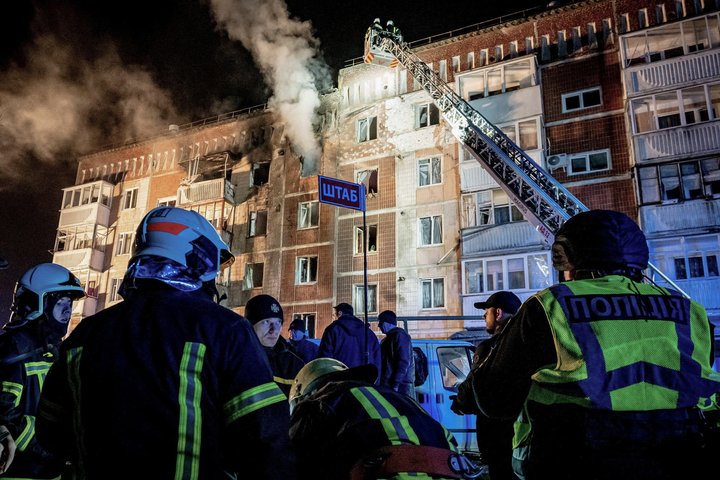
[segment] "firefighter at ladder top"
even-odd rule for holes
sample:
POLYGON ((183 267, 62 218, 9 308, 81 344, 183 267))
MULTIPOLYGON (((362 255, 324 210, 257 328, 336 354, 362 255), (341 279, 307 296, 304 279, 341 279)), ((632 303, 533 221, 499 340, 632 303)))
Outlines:
POLYGON ((57 456, 52 455, 41 447, 35 435, 35 420, 44 379, 52 363, 56 360, 60 343, 67 332, 73 302, 85 295, 79 279, 63 266, 52 263, 42 263, 27 270, 16 283, 9 322, 4 326, 0 342, 0 425, 5 425, 17 445, 14 457, 6 473, 9 478, 53 478, 61 475, 63 463, 57 456))
POLYGON ((713 335, 704 307, 675 291, 642 281, 649 255, 646 238, 635 222, 622 213, 605 210, 591 210, 574 215, 559 228, 552 247, 553 264, 563 281, 530 297, 500 333, 496 347, 474 373, 473 388, 480 411, 491 417, 517 418, 514 443, 517 472, 525 479, 654 479, 701 478, 699 472, 709 472, 714 460, 704 441, 702 413, 716 413, 720 375, 711 368, 713 335))
POLYGON ((71 462, 77 478, 127 479, 136 478, 224 479, 239 476, 256 479, 295 479, 294 453, 288 441, 289 416, 287 398, 275 383, 267 359, 248 320, 216 303, 219 297, 214 281, 219 271, 234 259, 215 229, 201 214, 173 207, 159 207, 150 211, 138 226, 133 254, 120 289, 123 301, 83 320, 62 344, 59 358, 48 373, 41 399, 36 431, 41 442, 71 462))

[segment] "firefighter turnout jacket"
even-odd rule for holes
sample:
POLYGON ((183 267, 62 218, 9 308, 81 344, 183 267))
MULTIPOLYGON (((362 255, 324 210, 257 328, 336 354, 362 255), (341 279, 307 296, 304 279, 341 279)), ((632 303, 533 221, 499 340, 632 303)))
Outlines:
POLYGON ((463 459, 457 452, 457 444, 452 434, 420 407, 413 399, 385 387, 375 387, 365 382, 349 380, 338 382, 330 382, 299 402, 292 414, 290 436, 297 450, 301 478, 320 480, 363 479, 462 478, 448 467, 454 459, 463 459))
POLYGON ((267 359, 249 322, 230 310, 216 304, 202 291, 184 292, 159 284, 151 289, 138 290, 131 298, 83 320, 63 343, 58 361, 48 374, 42 396, 37 425, 39 439, 71 460, 77 478, 129 478, 226 479, 230 473, 241 472, 243 478, 264 479, 295 479, 293 450, 289 447, 287 399, 274 381, 267 359))

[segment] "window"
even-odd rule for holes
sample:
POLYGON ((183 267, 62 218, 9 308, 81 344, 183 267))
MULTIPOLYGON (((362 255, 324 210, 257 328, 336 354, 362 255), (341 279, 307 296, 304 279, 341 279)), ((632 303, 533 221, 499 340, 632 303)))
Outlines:
POLYGON ((610 154, 609 150, 603 150, 569 155, 569 164, 570 168, 568 173, 569 175, 609 170, 611 166, 610 159, 610 154))
POLYGON ((418 186, 425 186, 439 184, 442 182, 441 166, 441 157, 432 157, 418 160, 418 186))
POLYGON ((589 48, 597 48, 596 26, 594 22, 592 22, 587 24, 587 36, 588 44, 589 48))
MULTIPOLYGON (((363 315, 365 310, 365 290, 363 284, 355 284, 353 287, 353 307, 357 316, 363 315)), ((367 287, 368 309, 368 313, 377 313, 378 310, 377 305, 377 284, 368 284, 367 287)))
POLYGON ((415 128, 421 128, 433 125, 437 125, 439 122, 439 111, 436 105, 432 102, 418 105, 415 106, 415 128))
POLYGON ((647 28, 649 25, 648 13, 647 8, 643 8, 638 10, 638 20, 639 28, 647 28))
POLYGON ((496 47, 495 45, 495 50, 494 61, 497 62, 502 61, 504 57, 504 54, 503 45, 497 45, 496 47))
POLYGON ((243 284, 243 288, 247 290, 258 287, 262 287, 263 283, 264 263, 249 263, 245 265, 245 272, 243 284))
POLYGON ((712 235, 684 236, 680 243, 676 238, 650 241, 651 261, 660 267, 672 278, 676 280, 683 280, 709 278, 717 278, 720 274, 717 260, 720 256, 720 247, 717 234, 712 235))
POLYGON ((119 288, 122 282, 122 278, 113 278, 111 281, 110 292, 109 290, 108 298, 109 302, 115 302, 121 300, 119 293, 119 288))
POLYGON ((549 35, 545 34, 546 35, 541 36, 540 40, 541 46, 541 61, 549 61, 551 57, 550 42, 549 35))
POLYGON ((123 193, 121 203, 123 210, 136 208, 137 204, 138 188, 134 188, 128 190, 123 193))
POLYGON ((447 61, 445 60, 440 60, 439 63, 439 67, 438 74, 441 80, 446 81, 447 81, 447 61))
POLYGON ((526 37, 525 40, 525 53, 528 54, 533 52, 534 50, 534 37, 526 37))
POLYGON ((463 294, 470 294, 488 293, 500 290, 539 290, 549 287, 553 281, 551 275, 552 271, 549 254, 545 252, 539 252, 529 254, 464 261, 462 266, 463 272, 463 294))
MULTIPOLYGON (((367 225, 368 234, 367 237, 367 252, 377 252, 377 225, 367 225)), ((354 255, 363 255, 363 231, 362 227, 356 226, 354 229, 354 255)))
POLYGON ((468 67, 468 69, 472 69, 475 68, 475 56, 474 52, 469 52, 467 55, 467 59, 466 59, 468 67))
POLYGON ((116 253, 115 251, 115 255, 126 255, 131 253, 133 247, 134 239, 134 232, 126 232, 118 234, 116 253))
POLYGON ((531 150, 538 149, 540 143, 539 136, 538 119, 530 119, 522 121, 504 125, 497 127, 501 130, 518 146, 524 150, 531 150))
MULTIPOLYGON (((89 248, 104 252, 107 238, 107 230, 105 227, 86 224, 62 228, 57 231, 54 252, 67 251, 89 248)), ((132 249, 132 241, 130 246, 132 249)))
POLYGON ((97 182, 93 183, 71 188, 64 191, 62 205, 62 209, 70 208, 82 205, 100 203, 109 207, 112 196, 112 186, 105 182, 97 182))
POLYGON ((315 338, 316 326, 316 313, 293 313, 293 321, 298 320, 302 320, 305 325, 305 328, 307 332, 308 338, 315 338))
POLYGON ((226 217, 231 207, 223 202, 212 202, 193 206, 188 209, 196 212, 202 216, 218 230, 227 230, 226 217))
POLYGON ((675 279, 682 280, 690 278, 718 277, 718 256, 717 252, 711 254, 699 252, 695 254, 683 257, 678 257, 674 258, 675 274, 675 279))
POLYGON ((176 197, 168 197, 170 198, 158 199, 157 205, 158 207, 165 206, 172 207, 176 206, 176 197))
POLYGON ((317 279, 317 257, 313 256, 296 257, 296 267, 295 284, 301 284, 314 283, 317 279))
POLYGON ((718 118, 718 106, 720 106, 720 84, 714 84, 687 88, 633 100, 631 106, 634 121, 633 126, 635 133, 644 133, 652 131, 704 122, 718 118))
POLYGON ((374 194, 378 193, 378 173, 377 169, 369 169, 367 170, 363 170, 356 172, 356 183, 365 185, 366 193, 369 194, 374 194))
POLYGON ((421 246, 435 245, 442 244, 442 216, 437 216, 421 217, 419 220, 419 242, 421 246))
POLYGON ((297 229, 303 229, 310 228, 318 226, 318 218, 319 202, 315 201, 309 202, 302 202, 298 204, 298 214, 297 229))
POLYGON ((460 57, 458 56, 453 56, 452 59, 452 69, 453 73, 457 73, 460 72, 460 57))
POLYGON ((483 49, 478 53, 480 53, 480 57, 479 66, 484 66, 488 65, 489 61, 488 58, 489 54, 488 53, 488 49, 483 49))
POLYGON ((567 56, 567 50, 566 33, 563 29, 563 31, 557 31, 557 51, 559 57, 563 57, 567 56))
POLYGON ((469 101, 533 86, 535 82, 535 71, 534 64, 527 56, 517 60, 479 70, 460 78, 460 88, 463 94, 469 101))
POLYGON ((510 55, 511 58, 516 58, 518 55, 518 42, 516 41, 511 41, 509 45, 510 55))
POLYGON ((676 162, 638 168, 638 178, 641 204, 650 204, 669 201, 686 200, 705 198, 720 198, 720 158, 710 158, 697 161, 676 162))
POLYGON ((581 27, 577 26, 572 28, 572 41, 573 51, 575 52, 579 51, 582 47, 582 38, 581 27))
POLYGON ((436 308, 441 308, 445 306, 444 301, 444 278, 435 278, 433 279, 421 279, 421 289, 422 299, 421 308, 425 309, 436 308))
POLYGON ((666 8, 664 4, 659 4, 655 6, 655 11, 656 23, 659 24, 665 23, 667 21, 666 8))
POLYGON ((251 186, 259 186, 263 185, 267 183, 269 178, 269 174, 270 162, 264 163, 256 163, 252 165, 251 186))
POLYGON ((437 347, 438 361, 442 376, 442 382, 444 389, 457 392, 458 387, 467 377, 471 370, 471 353, 468 347, 459 346, 461 347, 437 347))
POLYGON ((267 211, 254 211, 250 212, 248 222, 248 237, 253 237, 266 234, 267 220, 267 211))
POLYGON ((563 113, 565 113, 592 107, 598 106, 602 104, 601 91, 599 87, 594 88, 561 95, 563 113))
POLYGON ((357 122, 357 142, 360 143, 376 139, 377 137, 377 116, 367 117, 368 118, 359 119, 357 122))
POLYGON ((463 228, 487 225, 499 225, 524 220, 522 214, 510 200, 506 192, 501 189, 491 189, 469 194, 463 196, 463 228))

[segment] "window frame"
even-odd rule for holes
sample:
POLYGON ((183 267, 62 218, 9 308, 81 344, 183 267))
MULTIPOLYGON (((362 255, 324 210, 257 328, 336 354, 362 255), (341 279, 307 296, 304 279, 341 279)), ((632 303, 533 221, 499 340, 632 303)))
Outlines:
POLYGON ((440 121, 440 114, 438 108, 433 101, 416 104, 414 107, 414 123, 415 129, 420 129, 432 126, 439 125, 440 121), (427 117, 425 122, 421 121, 424 109, 426 109, 427 117))
POLYGON ((610 149, 602 149, 598 150, 569 154, 568 155, 568 165, 567 174, 568 176, 588 174, 608 171, 612 169, 612 162, 610 149), (591 168, 591 157, 596 156, 604 153, 606 166, 603 168, 591 168), (574 160, 584 159, 584 162, 586 169, 576 171, 574 160))
POLYGON ((444 244, 443 238, 444 234, 443 223, 443 217, 442 213, 437 215, 431 215, 418 217, 418 247, 432 247, 444 244), (423 243, 423 220, 429 219, 430 230, 429 234, 430 238, 430 243, 423 243), (438 224, 440 229, 439 238, 438 242, 435 241, 436 237, 435 231, 436 227, 436 224, 438 224), (439 223, 434 220, 439 218, 439 223))
POLYGON ((641 165, 637 167, 637 186, 639 206, 714 198, 720 198, 720 157, 710 157, 705 159, 675 161, 652 165, 641 165), (671 175, 673 168, 676 175, 671 175), (692 165, 696 168, 687 168, 692 165), (677 190, 677 194, 671 193, 677 190))
POLYGON ((267 235, 267 210, 254 210, 248 213, 248 217, 247 238, 254 238, 259 236, 263 236, 267 235), (258 225, 261 225, 263 227, 261 232, 258 231, 258 225), (258 223, 258 219, 262 219, 262 221, 258 223))
POLYGON ((303 202, 298 202, 297 230, 305 230, 319 227, 319 201, 315 200, 303 202), (303 210, 309 207, 309 215, 306 222, 300 222, 303 215, 303 210))
POLYGON ((137 204, 139 191, 139 187, 134 187, 128 189, 124 191, 122 195, 121 206, 121 210, 129 210, 137 208, 137 204))
POLYGON ((301 256, 296 256, 295 267, 295 285, 308 285, 317 283, 318 271, 319 263, 317 255, 303 255, 301 256), (303 276, 303 263, 308 263, 307 274, 303 276))
POLYGON ((262 287, 264 278, 264 262, 249 262, 245 264, 243 280, 243 290, 249 290, 262 287))
MULTIPOLYGON (((368 224, 367 227, 368 231, 367 242, 367 254, 376 254, 378 249, 378 242, 377 238, 378 230, 378 224, 368 224), (374 245, 375 249, 371 249, 374 245)), ((363 238, 362 226, 355 225, 353 229, 353 255, 363 255, 363 247, 361 238, 363 238)))
POLYGON ((428 278, 419 278, 420 286, 420 303, 419 308, 422 310, 434 310, 446 308, 446 304, 445 279, 444 277, 428 277, 428 278), (441 282, 442 292, 442 297, 439 304, 435 297, 435 286, 437 282, 441 282), (430 305, 426 307, 424 293, 426 284, 429 284, 429 290, 431 295, 430 299, 430 305))
POLYGON ((554 282, 554 278, 550 254, 548 251, 536 251, 520 254, 464 259, 461 266, 462 284, 462 295, 475 295, 493 293, 501 290, 522 291, 538 291, 551 286, 554 282), (523 286, 518 288, 511 288, 511 272, 518 272, 519 270, 510 270, 508 263, 515 260, 523 260, 523 286), (498 281, 491 285, 500 288, 488 288, 491 282, 487 276, 489 272, 488 263, 495 263, 500 262, 502 267, 502 271, 498 281), (475 265, 479 265, 478 269, 475 265))
POLYGON ((364 184, 365 186, 366 195, 375 194, 379 193, 379 174, 378 167, 373 167, 355 171, 355 183, 364 184), (363 175, 367 172, 371 173, 367 176, 363 175), (367 182, 366 182, 365 178, 368 178, 367 182))
POLYGON ((442 184, 442 155, 435 155, 433 156, 421 158, 417 160, 417 184, 418 188, 432 186, 442 184), (425 163, 424 167, 427 171, 426 175, 427 183, 422 183, 423 173, 423 163, 425 163), (437 164, 437 168, 432 168, 437 164))
POLYGON ((135 231, 129 231, 127 232, 122 232, 118 233, 117 243, 115 252, 115 256, 127 255, 131 254, 133 249, 134 243, 135 231))
POLYGON ((603 105, 602 90, 601 86, 593 87, 561 94, 561 101, 562 113, 571 113, 591 108, 602 107, 603 105), (598 99, 598 104, 585 105, 585 94, 591 93, 597 91, 598 99), (567 99, 578 97, 578 107, 574 108, 567 108, 567 99))
MULTIPOLYGON (((352 296, 353 308, 357 315, 364 314, 364 284, 352 284, 352 296)), ((368 283, 368 314, 378 314, 378 283, 368 283)))
POLYGON ((356 122, 356 143, 362 143, 378 139, 378 134, 377 115, 360 118, 356 122), (363 133, 363 124, 367 125, 363 136, 360 135, 363 133))

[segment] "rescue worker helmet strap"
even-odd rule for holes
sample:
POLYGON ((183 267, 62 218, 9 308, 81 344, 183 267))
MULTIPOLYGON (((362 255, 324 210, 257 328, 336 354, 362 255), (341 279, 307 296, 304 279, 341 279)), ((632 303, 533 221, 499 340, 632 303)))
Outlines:
POLYGON ((197 212, 175 207, 158 207, 147 213, 138 227, 131 262, 140 256, 147 255, 166 258, 193 270, 203 282, 212 281, 219 271, 233 263, 234 258, 229 248, 209 221, 197 212))
POLYGON ((43 315, 48 296, 53 293, 57 296, 67 296, 74 301, 85 296, 80 280, 66 268, 54 263, 42 263, 31 268, 22 275, 16 284, 11 308, 12 314, 8 324, 10 328, 20 326, 43 315))

